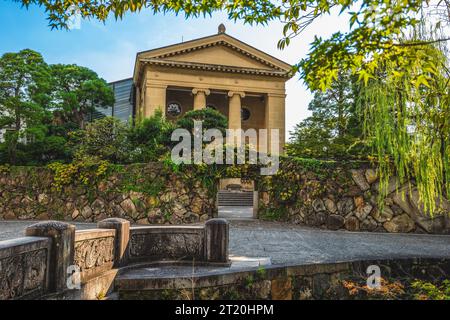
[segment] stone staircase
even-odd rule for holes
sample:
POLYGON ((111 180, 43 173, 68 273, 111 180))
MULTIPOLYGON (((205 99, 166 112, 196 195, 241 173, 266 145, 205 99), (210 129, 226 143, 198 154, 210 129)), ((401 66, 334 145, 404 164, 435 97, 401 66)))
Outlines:
POLYGON ((218 205, 221 206, 247 207, 252 207, 253 205, 253 192, 251 191, 231 191, 221 190, 218 194, 218 205))

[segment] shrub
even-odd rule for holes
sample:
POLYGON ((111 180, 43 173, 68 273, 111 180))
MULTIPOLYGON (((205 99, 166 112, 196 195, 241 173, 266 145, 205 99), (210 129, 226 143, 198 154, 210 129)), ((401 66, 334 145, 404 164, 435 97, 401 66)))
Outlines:
POLYGON ((175 127, 173 123, 165 119, 161 111, 157 111, 152 117, 146 118, 139 122, 130 130, 128 138, 131 145, 130 162, 146 162, 159 160, 170 150, 171 144, 171 134, 175 127))
POLYGON ((202 121, 202 125, 203 131, 210 129, 218 129, 224 134, 228 126, 228 122, 226 117, 219 112, 211 108, 205 108, 203 109, 190 111, 183 115, 184 116, 177 121, 177 127, 183 128, 193 132, 194 124, 194 120, 202 121))
POLYGON ((127 140, 128 129, 126 125, 116 118, 110 117, 106 117, 87 124, 85 130, 79 130, 71 132, 70 137, 70 142, 74 151, 74 159, 82 159, 86 157, 92 157, 117 163, 123 162, 128 159, 129 149, 129 144, 127 140))

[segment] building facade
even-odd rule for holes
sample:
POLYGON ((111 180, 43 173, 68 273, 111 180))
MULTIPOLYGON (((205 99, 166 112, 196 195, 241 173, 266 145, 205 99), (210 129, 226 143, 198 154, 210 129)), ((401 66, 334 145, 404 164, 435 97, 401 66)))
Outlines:
MULTIPOLYGON (((141 119, 152 116, 157 110, 161 110, 167 119, 175 120, 190 110, 195 110, 209 107, 217 110, 227 117, 230 129, 269 129, 279 129, 279 147, 283 146, 285 139, 285 83, 291 76, 292 66, 261 51, 225 33, 225 27, 220 24, 217 34, 210 36, 138 53, 136 59, 133 78, 111 83, 117 100, 111 111, 102 112, 106 114, 116 116, 124 120, 131 116, 141 119)), ((268 139, 265 144, 270 143, 270 133, 268 139)))

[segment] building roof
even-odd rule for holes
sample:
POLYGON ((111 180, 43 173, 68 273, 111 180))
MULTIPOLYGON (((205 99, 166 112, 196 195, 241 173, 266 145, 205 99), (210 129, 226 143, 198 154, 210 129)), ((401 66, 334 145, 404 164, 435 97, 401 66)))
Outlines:
POLYGON ((160 66, 223 72, 238 73, 279 77, 288 78, 292 77, 292 66, 289 64, 243 42, 225 33, 223 25, 217 34, 188 41, 172 45, 162 47, 137 53, 133 79, 135 83, 140 81, 142 69, 141 66, 147 64, 159 65, 160 66), (200 53, 210 51, 219 46, 225 53, 230 51, 239 53, 237 64, 233 62, 233 64, 225 62, 219 63, 215 63, 214 59, 206 59, 200 53), (195 55, 196 59, 192 59, 195 55), (189 56, 189 59, 184 59, 189 56))

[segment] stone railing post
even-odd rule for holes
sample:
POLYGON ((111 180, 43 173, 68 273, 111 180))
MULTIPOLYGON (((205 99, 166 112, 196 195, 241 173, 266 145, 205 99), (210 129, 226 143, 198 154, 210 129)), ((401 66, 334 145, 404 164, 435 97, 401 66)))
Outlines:
POLYGON ((205 224, 206 262, 228 263, 228 255, 229 233, 229 224, 227 220, 218 218, 208 220, 205 224))
POLYGON ((64 222, 56 221, 47 221, 34 224, 28 227, 25 232, 26 236, 49 237, 52 239, 49 266, 49 290, 55 292, 63 291, 67 289, 67 280, 69 276, 68 272, 68 268, 74 264, 74 253, 75 231, 75 226, 64 222))
POLYGON ((115 240, 114 267, 122 266, 126 264, 128 259, 128 252, 130 232, 130 222, 127 220, 119 218, 109 218, 98 222, 97 224, 98 228, 107 229, 112 229, 116 230, 115 240))

